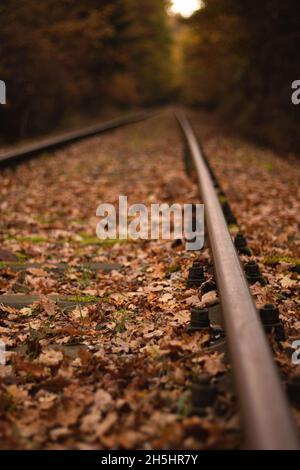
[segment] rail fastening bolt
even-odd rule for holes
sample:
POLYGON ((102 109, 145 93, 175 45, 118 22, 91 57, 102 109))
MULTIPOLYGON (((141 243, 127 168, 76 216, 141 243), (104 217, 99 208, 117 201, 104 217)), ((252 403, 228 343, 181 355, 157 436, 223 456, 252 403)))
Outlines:
POLYGON ((253 284, 258 281, 264 284, 265 282, 264 278, 261 275, 258 264, 253 260, 251 260, 245 264, 245 271, 247 279, 250 284, 253 284))
POLYGON ((268 303, 269 304, 266 304, 261 308, 259 310, 260 317, 262 322, 264 326, 275 325, 279 323, 280 323, 279 314, 279 310, 277 307, 272 304, 268 303))
POLYGON ((251 254, 250 250, 247 245, 247 241, 242 232, 238 232, 235 237, 234 242, 234 244, 236 248, 240 254, 250 255, 251 254))
POLYGON ((189 271, 187 282, 187 287, 198 287, 204 282, 205 278, 204 274, 204 270, 200 262, 196 261, 195 261, 189 271))
POLYGON ((190 326, 189 324, 188 331, 190 332, 194 331, 198 331, 204 329, 210 328, 209 310, 207 308, 191 307, 190 311, 191 315, 190 326))
POLYGON ((243 248, 247 246, 247 242, 246 239, 242 233, 243 232, 238 232, 235 237, 234 243, 237 249, 238 248, 243 248))
POLYGON ((270 333, 274 331, 276 339, 279 341, 285 341, 285 333, 284 328, 280 320, 279 315, 279 309, 272 304, 266 304, 261 308, 259 310, 260 317, 265 329, 266 333, 270 333))
POLYGON ((259 267, 257 263, 253 260, 251 260, 245 264, 245 270, 247 274, 251 275, 255 275, 260 274, 259 267))

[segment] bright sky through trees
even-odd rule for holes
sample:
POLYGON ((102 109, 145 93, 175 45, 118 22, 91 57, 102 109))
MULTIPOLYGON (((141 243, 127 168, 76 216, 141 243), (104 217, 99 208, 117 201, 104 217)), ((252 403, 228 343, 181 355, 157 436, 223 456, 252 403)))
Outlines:
POLYGON ((188 17, 196 10, 201 6, 201 0, 173 0, 171 10, 174 13, 178 13, 185 17, 188 17))

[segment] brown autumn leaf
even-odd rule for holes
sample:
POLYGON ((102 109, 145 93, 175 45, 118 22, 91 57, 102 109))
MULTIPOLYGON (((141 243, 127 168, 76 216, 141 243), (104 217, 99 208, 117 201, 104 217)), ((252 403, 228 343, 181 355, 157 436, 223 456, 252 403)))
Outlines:
POLYGON ((56 312, 56 305, 55 301, 51 300, 49 297, 43 296, 39 303, 40 305, 46 313, 50 316, 54 316, 56 312))
POLYGON ((43 269, 39 268, 32 267, 28 267, 27 270, 27 272, 37 277, 48 277, 48 272, 43 269))
POLYGON ((285 276, 280 279, 280 283, 282 287, 287 288, 293 287, 297 285, 298 283, 298 281, 290 278, 289 276, 285 276))
POLYGON ((56 366, 60 364, 62 362, 63 358, 63 353, 60 351, 52 349, 48 349, 43 351, 42 352, 38 358, 38 362, 43 365, 48 366, 56 366))
POLYGON ((116 412, 110 412, 102 422, 97 426, 96 431, 95 433, 97 437, 101 439, 101 437, 107 433, 114 425, 117 421, 118 420, 118 416, 116 412))

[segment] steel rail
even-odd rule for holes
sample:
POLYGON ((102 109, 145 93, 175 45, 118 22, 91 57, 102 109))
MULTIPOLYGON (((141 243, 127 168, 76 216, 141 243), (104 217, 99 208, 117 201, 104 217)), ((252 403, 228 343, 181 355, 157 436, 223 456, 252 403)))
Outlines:
POLYGON ((37 154, 45 150, 53 150, 63 145, 68 144, 87 137, 90 137, 99 133, 115 129, 122 126, 143 120, 151 116, 153 112, 147 110, 143 110, 138 112, 126 115, 121 117, 73 131, 68 132, 60 135, 40 140, 40 141, 17 148, 2 152, 0 152, 0 165, 6 165, 11 163, 37 154))
POLYGON ((201 197, 205 207, 205 216, 213 259, 215 274, 222 307, 228 344, 246 441, 246 447, 250 449, 267 450, 293 450, 300 449, 296 431, 289 407, 279 376, 277 369, 245 277, 244 272, 230 235, 205 159, 188 119, 183 112, 177 112, 176 116, 195 164, 201 197))

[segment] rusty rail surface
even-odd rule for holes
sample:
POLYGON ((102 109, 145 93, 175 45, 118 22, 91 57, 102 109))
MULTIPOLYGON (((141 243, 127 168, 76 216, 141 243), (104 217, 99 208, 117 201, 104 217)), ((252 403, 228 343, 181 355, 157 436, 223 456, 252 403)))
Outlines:
POLYGON ((143 110, 138 112, 126 115, 121 117, 73 131, 68 132, 60 135, 41 140, 37 142, 13 149, 2 152, 0 152, 0 165, 6 165, 32 156, 47 150, 52 150, 66 144, 107 131, 115 129, 125 125, 138 122, 151 116, 153 112, 147 110, 143 110))
POLYGON ((226 334, 245 435, 247 448, 264 450, 291 449, 299 449, 299 443, 290 410, 269 345, 248 286, 246 278, 237 253, 233 243, 203 154, 190 124, 184 113, 180 111, 175 113, 196 168, 201 197, 205 207, 205 215, 217 284, 223 312, 226 334))

